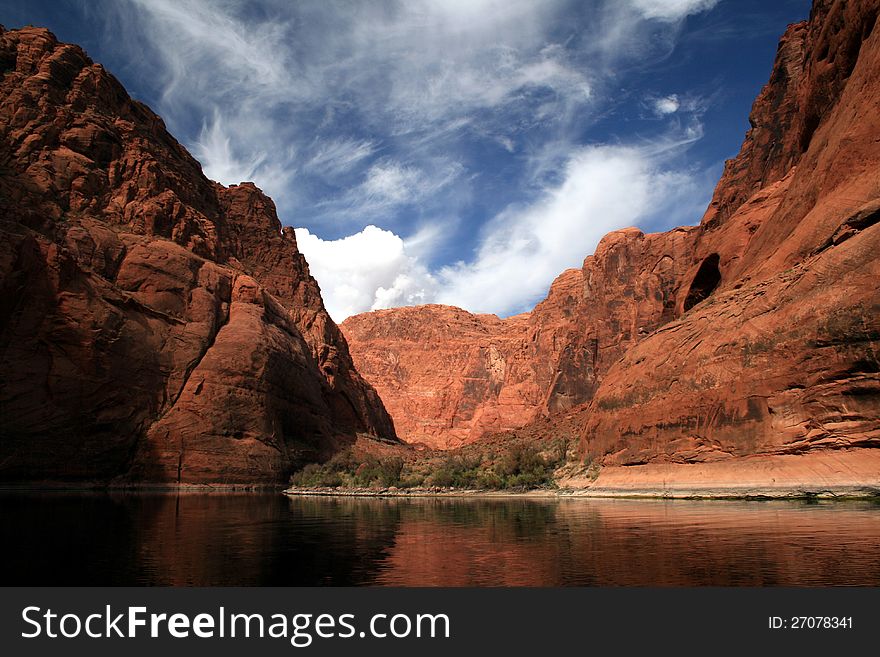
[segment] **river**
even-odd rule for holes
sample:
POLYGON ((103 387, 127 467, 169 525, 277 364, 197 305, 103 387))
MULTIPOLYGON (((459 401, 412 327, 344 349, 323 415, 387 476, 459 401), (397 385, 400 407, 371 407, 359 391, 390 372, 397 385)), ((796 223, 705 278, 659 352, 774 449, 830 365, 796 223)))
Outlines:
POLYGON ((472 498, 377 499, 373 498, 289 497, 278 494, 236 493, 15 493, 0 493, 3 519, 1 568, 4 585, 67 585, 278 586, 345 585, 420 586, 769 586, 880 585, 880 503, 873 501, 720 501, 592 499, 472 498))

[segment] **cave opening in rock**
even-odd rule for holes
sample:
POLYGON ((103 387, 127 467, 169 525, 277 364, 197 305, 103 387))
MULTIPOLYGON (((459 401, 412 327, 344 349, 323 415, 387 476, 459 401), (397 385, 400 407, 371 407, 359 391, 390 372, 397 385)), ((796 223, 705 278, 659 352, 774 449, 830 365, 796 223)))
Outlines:
POLYGON ((692 282, 684 303, 684 310, 688 311, 695 305, 710 296, 721 281, 721 276, 719 268, 719 254, 715 253, 704 259, 699 268, 692 282))

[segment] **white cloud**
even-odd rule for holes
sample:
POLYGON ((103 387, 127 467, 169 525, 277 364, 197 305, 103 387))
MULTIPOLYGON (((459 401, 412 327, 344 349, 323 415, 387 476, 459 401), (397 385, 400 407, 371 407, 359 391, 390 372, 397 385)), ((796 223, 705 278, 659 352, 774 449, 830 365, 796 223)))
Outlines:
POLYGON ((380 202, 399 203, 413 197, 421 196, 421 189, 426 183, 423 174, 416 168, 402 166, 394 161, 375 165, 368 172, 363 187, 367 196, 380 202))
POLYGON ((687 211, 705 202, 705 192, 690 173, 664 169, 656 157, 673 146, 650 145, 642 148, 623 146, 597 146, 584 148, 571 157, 565 169, 562 184, 546 190, 544 196, 533 205, 506 210, 488 225, 474 260, 444 268, 439 274, 438 302, 461 306, 475 312, 515 313, 528 309, 546 293, 552 280, 565 268, 579 266, 585 256, 593 252, 598 241, 609 231, 639 224, 676 207, 686 215, 677 219, 687 219, 687 211))
POLYGON ((676 94, 672 94, 667 96, 660 98, 654 100, 653 105, 655 113, 661 116, 675 113, 680 109, 681 104, 676 94))
POLYGON ((719 0, 629 0, 633 6, 644 18, 665 21, 678 21, 689 15, 695 14, 710 9, 716 5, 719 0))
POLYGON ((201 113, 207 125, 194 147, 207 173, 227 185, 251 178, 277 199, 283 216, 287 198, 292 206, 299 190, 272 188, 264 178, 278 179, 278 171, 296 168, 301 175, 341 176, 369 160, 377 145, 374 136, 339 139, 339 132, 353 120, 361 128, 423 141, 431 136, 446 137, 451 126, 462 127, 474 120, 473 112, 521 102, 520 90, 544 88, 556 95, 560 105, 583 104, 590 94, 586 74, 572 63, 565 49, 548 45, 547 30, 566 1, 494 0, 443 1, 412 0, 377 3, 289 2, 265 0, 254 13, 237 3, 202 0, 128 0, 138 11, 133 17, 117 3, 107 3, 123 27, 153 46, 149 57, 137 56, 164 85, 160 109, 174 131, 176 120, 201 113), (317 111, 325 114, 325 121, 316 126, 307 125, 317 111), (278 144, 292 145, 298 157, 289 159, 278 144))
POLYGON ((295 230, 298 246, 308 261, 311 273, 319 283, 328 312, 335 321, 341 322, 348 316, 369 310, 404 305, 411 305, 429 302, 433 299, 436 281, 416 259, 407 253, 404 240, 390 231, 369 224, 360 232, 338 240, 323 240, 302 227, 295 230))
POLYGON ((376 145, 373 141, 362 139, 330 139, 323 142, 318 142, 315 151, 304 166, 308 171, 330 176, 339 175, 349 171, 363 160, 374 154, 376 150, 376 145))
POLYGON ((514 141, 510 138, 502 135, 495 138, 498 144, 502 146, 507 152, 512 153, 515 151, 516 147, 514 141))
MULTIPOLYGON (((669 171, 663 151, 674 144, 583 146, 578 140, 609 106, 619 78, 617 66, 670 53, 685 17, 713 7, 717 0, 596 0, 586 12, 576 0, 391 0, 361 4, 328 0, 264 0, 257 6, 225 0, 132 0, 101 4, 123 28, 115 42, 163 88, 159 110, 175 134, 190 132, 189 145, 209 176, 226 184, 251 179, 275 199, 282 221, 306 226, 322 234, 352 234, 340 240, 323 240, 303 227, 296 234, 335 319, 373 308, 435 300, 502 313, 519 311, 544 294, 552 278, 566 267, 578 265, 607 230, 650 220, 659 208, 691 207, 684 190, 694 191, 689 175, 669 171), (495 214, 474 244, 464 220, 482 213, 495 214), (498 194, 498 179, 509 174, 504 183, 521 202, 498 213, 507 201, 498 194), (462 262, 438 269, 425 263, 449 262, 451 249, 462 262), (479 187, 495 175, 492 195, 479 187), (395 228, 388 232, 366 222, 395 228)), ((700 137, 699 109, 685 91, 645 100, 645 107, 666 117, 686 142, 700 137)))
POLYGON ((474 312, 492 312, 503 316, 527 310, 545 296, 553 279, 566 268, 579 266, 607 232, 670 216, 680 224, 698 217, 712 188, 695 173, 664 167, 664 157, 696 138, 687 131, 680 137, 640 146, 595 146, 582 148, 567 161, 560 184, 546 187, 536 203, 509 207, 485 226, 475 257, 432 273, 423 263, 441 238, 437 227, 425 227, 406 241, 389 231, 368 225, 363 231, 336 241, 323 241, 305 229, 296 229, 298 243, 322 289, 330 314, 338 321, 357 313, 380 308, 436 302, 459 306, 474 312))
MULTIPOLYGON (((205 129, 192 146, 209 176, 227 184, 252 179, 276 200, 281 216, 310 207, 320 219, 321 208, 351 188, 352 179, 363 178, 381 144, 386 156, 407 152, 407 168, 430 170, 425 160, 448 156, 449 141, 466 128, 512 152, 519 151, 518 134, 533 124, 554 124, 565 133, 603 101, 595 91, 606 71, 602 58, 623 56, 658 38, 643 39, 642 26, 646 21, 672 22, 712 6, 716 0, 602 0, 591 9, 597 17, 590 38, 574 38, 570 23, 574 0, 393 0, 371 3, 348 3, 329 0, 263 0, 255 7, 225 0, 130 0, 126 3, 106 2, 103 8, 118 19, 117 39, 152 78, 162 80, 163 91, 160 110, 174 132, 193 115, 204 117, 205 129), (321 184, 311 184, 309 176, 321 178, 321 184)), ((347 199, 352 212, 335 220, 355 220, 360 203, 347 199)))
POLYGON ((291 182, 298 170, 294 163, 296 152, 293 145, 278 145, 271 154, 251 151, 240 152, 240 147, 231 137, 223 116, 215 111, 211 122, 203 124, 198 140, 192 145, 193 155, 202 163, 205 175, 212 180, 224 181, 228 184, 237 184, 238 182, 259 180, 261 188, 277 202, 282 201, 288 197, 291 182))
MULTIPOLYGON (((421 161, 425 169, 389 158, 383 158, 372 165, 366 172, 361 183, 343 193, 320 204, 324 215, 338 222, 351 218, 355 220, 385 219, 399 207, 424 203, 455 185, 465 170, 462 164, 442 158, 421 161)), ((462 201, 466 195, 465 190, 459 190, 458 195, 462 201)))
POLYGON ((463 168, 460 164, 452 162, 442 163, 429 174, 413 166, 406 166, 394 161, 379 162, 369 169, 362 187, 364 194, 370 199, 380 203, 397 204, 417 201, 433 194, 453 182, 460 174, 463 168))
POLYGON ((672 118, 677 125, 689 122, 702 136, 702 127, 701 123, 702 117, 711 103, 712 99, 690 93, 682 94, 673 93, 665 95, 647 94, 644 100, 645 107, 657 118, 672 118))

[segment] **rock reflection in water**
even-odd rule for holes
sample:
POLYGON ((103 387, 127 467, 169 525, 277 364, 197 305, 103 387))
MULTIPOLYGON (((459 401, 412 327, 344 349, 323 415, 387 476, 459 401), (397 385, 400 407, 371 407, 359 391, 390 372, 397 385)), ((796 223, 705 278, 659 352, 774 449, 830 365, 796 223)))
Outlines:
POLYGON ((683 586, 880 585, 880 504, 869 502, 837 502, 833 503, 694 501, 608 500, 577 499, 553 501, 436 501, 410 505, 389 554, 375 580, 382 584, 541 586, 683 586))
POLYGON ((766 502, 479 498, 387 499, 285 497, 275 494, 181 494, 11 493, 0 496, 3 511, 2 584, 51 585, 96 584, 209 585, 601 586, 618 585, 677 586, 880 585, 880 504, 873 502, 766 502))

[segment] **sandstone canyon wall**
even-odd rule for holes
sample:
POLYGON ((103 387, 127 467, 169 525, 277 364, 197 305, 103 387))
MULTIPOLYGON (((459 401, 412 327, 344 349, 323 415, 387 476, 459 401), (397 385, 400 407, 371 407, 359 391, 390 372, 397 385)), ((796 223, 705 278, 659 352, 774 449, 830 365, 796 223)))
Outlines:
POLYGON ((586 414, 582 437, 584 452, 606 464, 712 461, 757 454, 798 454, 816 450, 880 446, 880 188, 880 32, 877 28, 880 1, 845 2, 817 0, 808 22, 791 26, 782 39, 771 79, 756 101, 750 117, 751 127, 739 156, 728 163, 711 204, 695 234, 687 274, 677 283, 676 318, 632 347, 605 375, 586 414))
POLYGON ((516 429, 536 419, 572 409, 592 399, 603 373, 636 341, 673 317, 674 283, 686 265, 681 264, 692 247, 689 237, 696 228, 681 228, 666 234, 646 235, 633 228, 605 236, 594 253, 586 259, 582 270, 567 270, 554 281, 547 298, 530 313, 505 319, 490 315, 474 315, 457 308, 437 305, 376 311, 349 318, 340 325, 349 342, 358 369, 375 386, 392 416, 401 439, 446 449, 477 441, 486 433, 516 429))
POLYGON ((445 448, 477 440, 488 431, 514 429, 543 416, 542 431, 553 431, 553 417, 579 417, 582 455, 604 466, 704 462, 751 455, 782 455, 837 449, 880 447, 880 58, 879 1, 816 0, 809 20, 790 26, 781 40, 770 80, 753 105, 749 130, 739 155, 728 163, 701 224, 655 235, 630 228, 607 235, 579 269, 564 272, 532 313, 503 320, 438 306, 373 312, 347 319, 343 326, 359 369, 376 386, 405 439, 445 448))
POLYGON ((353 368, 346 341, 326 311, 291 229, 282 229, 271 200, 249 182, 227 188, 208 180, 195 160, 167 132, 161 119, 128 95, 119 83, 75 45, 60 44, 47 30, 32 28, 10 31, 0 30, 0 369, 0 479, 181 483, 270 483, 283 481, 294 463, 321 455, 361 431, 394 440, 394 426, 375 391, 353 368))

